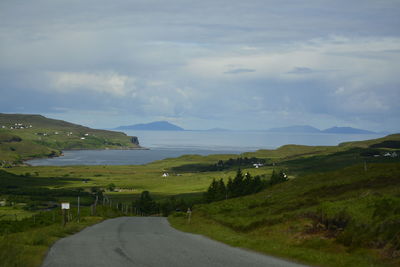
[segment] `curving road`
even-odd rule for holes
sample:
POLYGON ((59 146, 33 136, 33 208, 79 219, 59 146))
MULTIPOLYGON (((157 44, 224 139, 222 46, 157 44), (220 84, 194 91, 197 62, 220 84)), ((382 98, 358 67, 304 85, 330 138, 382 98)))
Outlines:
POLYGON ((268 256, 229 246, 198 235, 180 232, 171 227, 166 219, 161 217, 122 217, 108 220, 88 228, 72 236, 57 241, 50 250, 44 262, 43 267, 64 267, 94 266, 98 267, 154 266, 172 267, 187 266, 193 267, 202 266, 227 266, 231 267, 256 266, 268 266, 297 267, 301 265, 268 256))

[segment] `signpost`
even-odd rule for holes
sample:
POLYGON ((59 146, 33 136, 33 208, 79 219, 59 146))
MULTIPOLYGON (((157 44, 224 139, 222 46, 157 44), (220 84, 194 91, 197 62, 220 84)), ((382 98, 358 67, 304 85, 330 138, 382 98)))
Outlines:
POLYGON ((188 208, 187 211, 188 222, 190 225, 191 219, 192 212, 190 208, 188 208))
POLYGON ((69 210, 70 208, 70 203, 64 202, 65 203, 61 203, 62 214, 63 220, 63 226, 65 226, 67 221, 66 214, 66 210, 69 210))

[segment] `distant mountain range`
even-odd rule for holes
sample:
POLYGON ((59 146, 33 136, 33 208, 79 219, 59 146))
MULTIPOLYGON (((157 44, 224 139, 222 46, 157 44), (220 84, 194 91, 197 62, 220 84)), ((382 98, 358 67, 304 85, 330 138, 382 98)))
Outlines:
POLYGON ((293 126, 277 128, 272 128, 266 131, 269 131, 267 132, 286 133, 317 133, 338 134, 375 134, 377 133, 371 131, 360 129, 349 127, 332 127, 324 130, 320 130, 314 127, 306 125, 301 125, 303 126, 296 125, 298 126, 293 126))
POLYGON ((318 129, 311 126, 306 125, 302 126, 298 125, 296 126, 292 126, 277 128, 272 128, 266 131, 269 131, 267 132, 285 133, 319 133, 322 131, 318 129))
POLYGON ((324 133, 329 133, 346 134, 376 134, 376 133, 371 131, 360 129, 349 127, 334 127, 321 131, 324 133))
MULTIPOLYGON (((266 130, 267 132, 278 133, 306 133, 310 134, 314 133, 339 134, 376 134, 376 132, 360 129, 349 127, 333 127, 323 130, 307 125, 296 125, 292 126, 277 128, 273 128, 266 130)), ((155 122, 147 123, 130 125, 126 126, 120 126, 112 130, 132 130, 155 131, 186 131, 183 128, 169 122, 165 121, 157 121, 155 122)), ((213 129, 204 130, 202 131, 222 132, 231 130, 220 128, 211 128, 213 129)))
POLYGON ((155 122, 148 123, 142 124, 138 124, 126 126, 121 126, 114 129, 115 130, 134 130, 153 131, 184 131, 184 129, 178 126, 173 124, 166 121, 157 121, 155 122))

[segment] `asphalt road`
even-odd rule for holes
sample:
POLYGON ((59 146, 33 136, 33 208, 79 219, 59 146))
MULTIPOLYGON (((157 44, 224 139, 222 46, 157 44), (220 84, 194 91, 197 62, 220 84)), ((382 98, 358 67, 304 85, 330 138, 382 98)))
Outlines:
POLYGON ((76 234, 60 240, 53 245, 44 262, 43 267, 66 267, 93 266, 97 267, 142 266, 188 267, 207 266, 241 267, 246 266, 273 266, 292 267, 300 265, 257 253, 229 246, 209 239, 203 236, 180 232, 170 226, 166 218, 156 217, 122 217, 108 220, 88 228, 76 234))

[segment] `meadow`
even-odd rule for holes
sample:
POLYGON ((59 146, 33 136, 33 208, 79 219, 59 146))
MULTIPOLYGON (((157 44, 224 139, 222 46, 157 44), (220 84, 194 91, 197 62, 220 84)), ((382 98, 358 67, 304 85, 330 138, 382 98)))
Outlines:
MULTIPOLYGON (((194 211, 191 223, 188 223, 184 213, 177 212, 169 217, 172 225, 185 231, 200 233, 229 244, 244 247, 310 264, 324 266, 394 266, 399 263, 400 233, 396 232, 398 226, 400 187, 400 157, 383 157, 385 153, 398 151, 386 142, 391 139, 396 147, 400 134, 385 138, 370 141, 321 147, 289 145, 273 150, 261 150, 240 155, 187 155, 135 166, 21 166, 0 169, 0 201, 5 198, 7 207, 0 207, 0 221, 8 232, 1 237, 2 257, 7 257, 4 251, 15 250, 16 243, 20 251, 28 251, 26 257, 37 257, 32 266, 38 266, 46 250, 56 239, 79 230, 86 226, 106 218, 126 213, 128 205, 133 205, 143 191, 149 191, 154 200, 167 206, 175 202, 180 211, 192 206, 194 211), (274 170, 283 170, 288 176, 288 181, 272 186, 257 194, 204 204, 203 194, 214 180, 234 178, 239 167, 243 173, 249 172, 253 177, 258 175, 268 180, 274 170), (60 227, 60 215, 53 215, 56 209, 51 206, 67 200, 75 210, 77 197, 81 196, 81 204, 87 215, 82 215, 83 221, 71 223, 71 231, 60 227), (99 208, 105 195, 107 211, 98 216, 90 216, 90 207, 96 200, 99 195, 99 208), (266 165, 255 168, 245 157, 262 160, 266 165), (221 161, 225 167, 221 170, 215 170, 215 166, 221 166, 221 161), (40 241, 31 240, 28 236, 36 236, 40 241), (12 245, 8 242, 14 239, 19 241, 12 245)), ((10 260, 8 266, 26 266, 10 260)), ((19 262, 17 254, 13 259, 19 262)))

